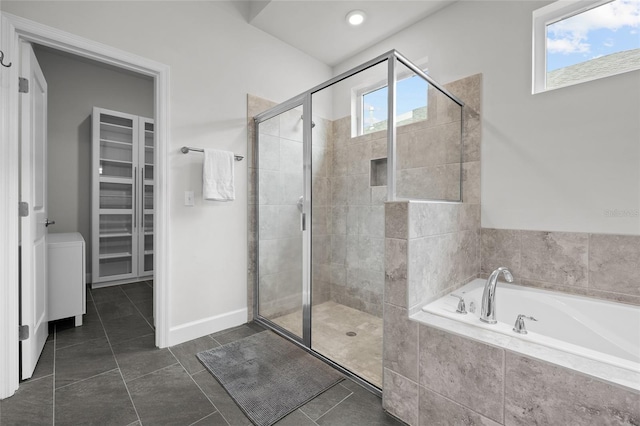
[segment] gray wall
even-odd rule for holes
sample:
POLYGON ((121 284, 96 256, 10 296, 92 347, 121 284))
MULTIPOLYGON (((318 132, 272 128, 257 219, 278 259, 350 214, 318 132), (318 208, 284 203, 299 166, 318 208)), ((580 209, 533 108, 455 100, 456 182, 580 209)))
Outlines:
POLYGON ((36 46, 34 50, 48 85, 48 203, 49 217, 56 221, 49 232, 80 232, 86 241, 86 272, 91 273, 91 113, 94 106, 153 118, 153 80, 149 78, 90 61, 36 46))

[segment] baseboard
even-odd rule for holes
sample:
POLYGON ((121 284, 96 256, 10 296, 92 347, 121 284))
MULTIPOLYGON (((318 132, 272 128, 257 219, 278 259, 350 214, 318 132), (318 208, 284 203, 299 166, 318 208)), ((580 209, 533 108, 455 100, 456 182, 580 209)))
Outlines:
POLYGON ((168 341, 170 346, 176 345, 188 341, 235 326, 241 325, 246 323, 248 318, 248 311, 246 307, 238 310, 176 326, 170 328, 168 341))

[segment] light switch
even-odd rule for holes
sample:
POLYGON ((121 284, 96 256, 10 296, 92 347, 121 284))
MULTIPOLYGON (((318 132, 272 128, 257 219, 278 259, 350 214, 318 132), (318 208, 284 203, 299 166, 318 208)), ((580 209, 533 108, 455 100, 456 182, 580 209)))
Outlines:
POLYGON ((187 206, 194 206, 194 192, 192 191, 185 191, 184 196, 184 205, 187 206))

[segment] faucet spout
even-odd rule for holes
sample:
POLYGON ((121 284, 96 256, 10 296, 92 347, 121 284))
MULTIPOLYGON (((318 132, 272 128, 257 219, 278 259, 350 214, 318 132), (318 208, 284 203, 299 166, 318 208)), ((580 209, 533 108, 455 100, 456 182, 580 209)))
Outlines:
POLYGON ((496 287, 499 276, 503 274, 506 281, 510 283, 513 282, 513 276, 509 269, 503 267, 499 267, 491 273, 485 285, 482 298, 481 311, 480 320, 490 324, 494 324, 497 322, 496 317, 496 287))

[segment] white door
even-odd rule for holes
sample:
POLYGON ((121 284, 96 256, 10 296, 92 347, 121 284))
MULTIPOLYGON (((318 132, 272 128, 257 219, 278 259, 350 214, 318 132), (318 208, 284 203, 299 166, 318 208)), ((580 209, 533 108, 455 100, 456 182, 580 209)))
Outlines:
POLYGON ((21 165, 20 200, 28 204, 28 216, 21 218, 21 289, 20 293, 21 315, 21 325, 29 326, 29 337, 21 342, 21 379, 26 379, 31 377, 48 336, 47 299, 47 229, 49 222, 47 215, 46 173, 47 151, 47 85, 30 43, 21 43, 21 64, 20 75, 28 80, 28 93, 20 93, 21 113, 21 165))

